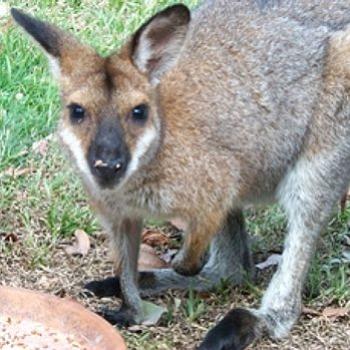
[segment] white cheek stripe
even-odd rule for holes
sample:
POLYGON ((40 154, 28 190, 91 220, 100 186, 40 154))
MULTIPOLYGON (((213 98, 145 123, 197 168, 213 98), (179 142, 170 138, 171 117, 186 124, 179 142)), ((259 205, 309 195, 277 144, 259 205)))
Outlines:
POLYGON ((84 177, 88 180, 90 185, 95 185, 95 182, 91 173, 85 157, 82 149, 80 140, 76 137, 72 131, 67 128, 65 128, 60 132, 60 136, 65 145, 69 148, 73 155, 76 161, 78 167, 82 173, 84 177))
POLYGON ((140 139, 139 139, 137 143, 127 170, 126 177, 127 178, 133 174, 138 168, 140 160, 144 154, 145 154, 156 137, 157 136, 155 128, 151 128, 147 129, 140 139))

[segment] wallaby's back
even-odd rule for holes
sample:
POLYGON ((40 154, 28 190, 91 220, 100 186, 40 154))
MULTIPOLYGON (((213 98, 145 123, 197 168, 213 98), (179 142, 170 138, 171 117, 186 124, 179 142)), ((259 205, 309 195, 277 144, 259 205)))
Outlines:
POLYGON ((185 143, 185 138, 198 138, 197 142, 202 149, 208 145, 207 153, 215 146, 216 158, 207 160, 215 167, 215 161, 224 164, 230 163, 232 168, 240 170, 240 176, 253 191, 269 192, 273 191, 287 167, 297 156, 310 120, 314 103, 320 91, 328 38, 334 27, 338 27, 350 17, 350 12, 345 5, 346 1, 331 5, 324 1, 288 1, 284 2, 264 1, 237 1, 220 0, 208 2, 195 13, 185 46, 176 69, 171 72, 161 84, 165 105, 181 105, 181 114, 186 114, 186 123, 171 117, 170 123, 181 123, 181 133, 185 143), (244 167, 239 166, 244 160, 244 167), (227 150, 231 150, 229 158, 227 150), (197 130, 195 136, 192 130, 197 130))

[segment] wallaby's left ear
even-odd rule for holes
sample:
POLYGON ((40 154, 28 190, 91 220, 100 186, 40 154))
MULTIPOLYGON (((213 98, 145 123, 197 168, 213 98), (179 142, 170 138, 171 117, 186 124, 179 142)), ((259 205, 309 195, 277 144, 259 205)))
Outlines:
POLYGON ((181 3, 167 8, 154 16, 139 29, 135 34, 132 40, 132 58, 134 63, 141 72, 148 74, 151 81, 156 81, 168 70, 174 65, 177 59, 185 40, 191 17, 189 9, 181 3))

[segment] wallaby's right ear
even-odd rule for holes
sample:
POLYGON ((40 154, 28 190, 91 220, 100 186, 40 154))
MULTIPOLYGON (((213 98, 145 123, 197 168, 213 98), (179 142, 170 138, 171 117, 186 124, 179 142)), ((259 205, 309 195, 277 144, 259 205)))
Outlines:
POLYGON ((32 17, 17 9, 13 8, 11 10, 12 18, 41 46, 48 57, 53 74, 57 78, 62 74, 70 75, 72 68, 72 63, 64 64, 68 61, 72 62, 74 57, 68 57, 76 55, 79 50, 80 52, 79 58, 83 54, 82 50, 91 53, 91 49, 84 46, 77 41, 73 36, 66 33, 55 26, 32 17))

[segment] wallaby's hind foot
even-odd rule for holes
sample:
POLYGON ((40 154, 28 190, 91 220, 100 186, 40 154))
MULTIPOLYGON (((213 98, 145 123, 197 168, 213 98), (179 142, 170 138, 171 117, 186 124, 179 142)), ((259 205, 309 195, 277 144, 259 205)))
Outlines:
POLYGON ((299 317, 301 308, 291 309, 288 313, 287 309, 279 312, 263 310, 243 309, 237 308, 232 310, 215 326, 208 332, 204 340, 201 344, 198 350, 243 350, 254 341, 258 339, 265 333, 276 339, 281 339, 287 335, 299 317))
POLYGON ((197 350, 243 350, 254 341, 258 339, 265 333, 276 339, 281 339, 287 335, 299 317, 300 313, 300 307, 295 309, 274 311, 272 310, 250 310, 237 308, 232 310, 215 326, 208 332, 205 338, 197 350))
POLYGON ((260 330, 259 330, 261 322, 253 313, 247 310, 238 308, 230 311, 214 328, 209 331, 204 340, 198 349, 199 350, 242 350, 254 341, 260 334, 260 330))

